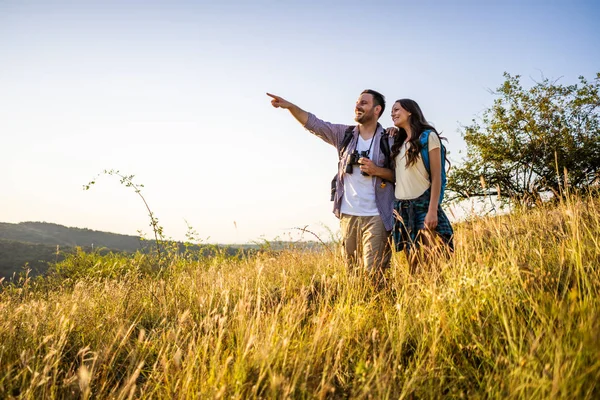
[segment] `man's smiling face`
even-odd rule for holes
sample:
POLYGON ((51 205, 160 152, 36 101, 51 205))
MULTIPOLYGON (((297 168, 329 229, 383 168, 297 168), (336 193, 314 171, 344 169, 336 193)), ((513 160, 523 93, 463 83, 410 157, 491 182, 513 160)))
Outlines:
POLYGON ((373 119, 377 120, 376 119, 373 95, 366 93, 362 93, 359 97, 356 103, 355 108, 355 121, 361 124, 369 122, 373 119))

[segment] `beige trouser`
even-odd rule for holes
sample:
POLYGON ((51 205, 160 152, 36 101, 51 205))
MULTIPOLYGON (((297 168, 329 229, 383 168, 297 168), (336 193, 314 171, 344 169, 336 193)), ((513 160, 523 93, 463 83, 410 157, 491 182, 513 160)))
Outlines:
POLYGON ((391 251, 390 241, 391 237, 391 232, 386 230, 382 220, 380 216, 355 216, 342 214, 341 219, 342 245, 342 254, 350 271, 360 267, 366 268, 369 272, 373 272, 379 269, 384 269, 390 267, 391 251))

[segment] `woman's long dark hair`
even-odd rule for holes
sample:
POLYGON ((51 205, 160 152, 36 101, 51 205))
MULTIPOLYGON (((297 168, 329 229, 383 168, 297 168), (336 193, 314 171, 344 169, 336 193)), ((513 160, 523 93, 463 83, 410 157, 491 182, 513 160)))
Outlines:
MULTIPOLYGON (((409 146, 406 153, 408 167, 416 163, 422 149, 422 146, 419 139, 421 134, 426 130, 430 130, 436 133, 440 139, 447 140, 441 137, 436 129, 427 122, 420 107, 414 100, 408 99, 399 99, 394 103, 399 103, 401 107, 410 113, 409 122, 412 133, 410 138, 408 138, 409 146)), ((391 149, 391 157, 394 162, 402 146, 406 140, 408 135, 404 128, 399 128, 399 132, 395 137, 394 143, 391 149)))

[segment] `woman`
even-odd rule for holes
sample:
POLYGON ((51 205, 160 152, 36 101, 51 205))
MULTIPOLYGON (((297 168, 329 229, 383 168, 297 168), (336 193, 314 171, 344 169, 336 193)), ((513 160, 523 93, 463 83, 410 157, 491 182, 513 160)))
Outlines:
POLYGON ((405 250, 412 271, 414 272, 422 252, 427 258, 436 251, 453 251, 453 230, 449 221, 440 204, 443 197, 442 180, 442 170, 443 166, 442 153, 446 156, 437 130, 427 122, 418 104, 410 99, 396 100, 391 112, 393 123, 398 129, 390 155, 394 161, 396 178, 394 212, 395 218, 393 235, 397 251, 405 250))

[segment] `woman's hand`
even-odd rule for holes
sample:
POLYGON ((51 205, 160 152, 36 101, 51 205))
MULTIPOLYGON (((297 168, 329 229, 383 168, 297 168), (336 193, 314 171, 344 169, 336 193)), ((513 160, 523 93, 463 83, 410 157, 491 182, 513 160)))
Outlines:
POLYGON ((386 128, 385 131, 390 137, 394 137, 399 131, 399 129, 395 127, 388 127, 390 128, 386 128))
POLYGON ((425 228, 430 230, 434 230, 437 227, 438 223, 438 219, 437 210, 429 210, 426 215, 424 222, 425 228))

